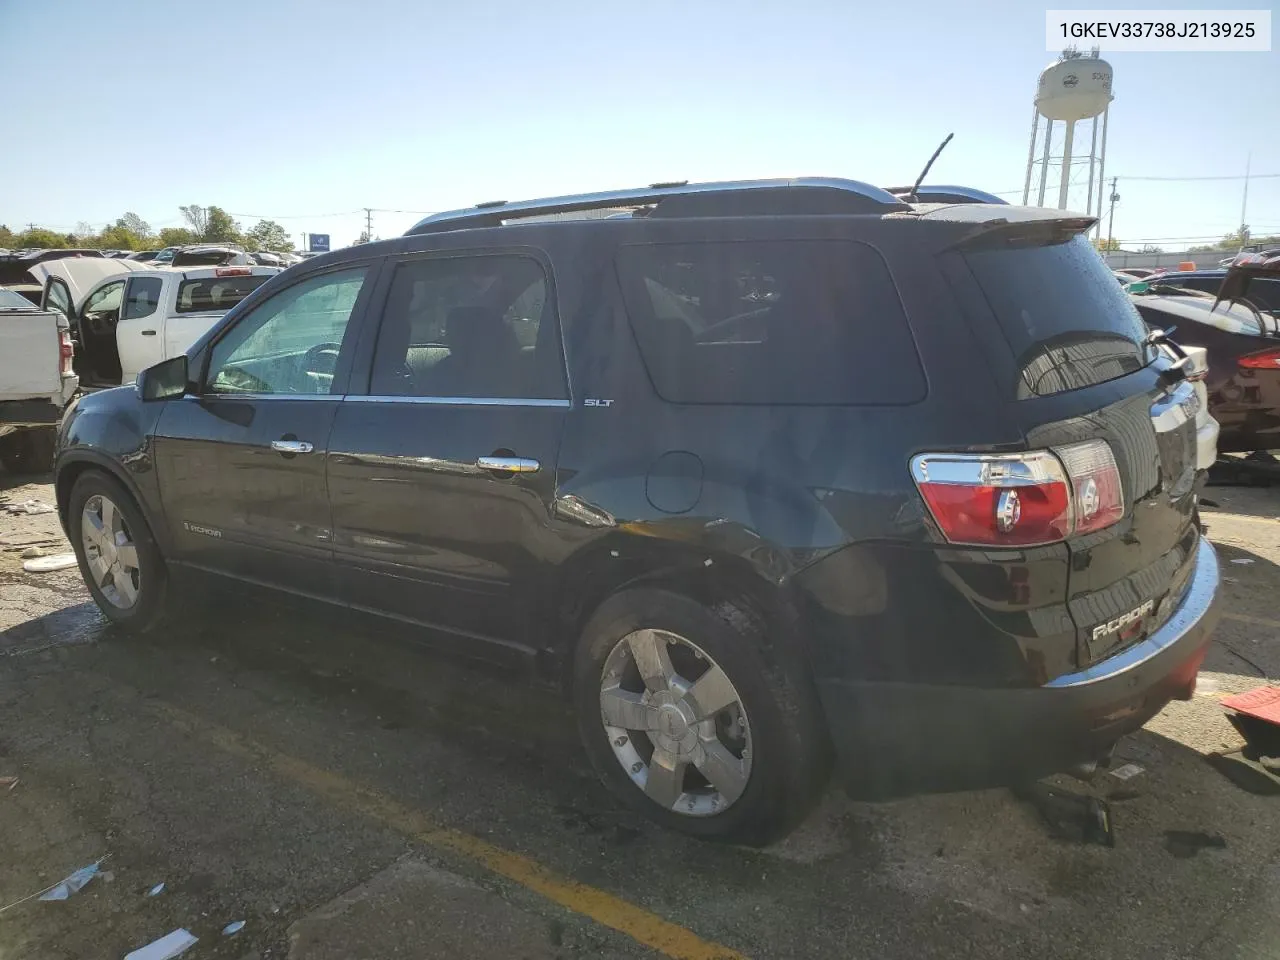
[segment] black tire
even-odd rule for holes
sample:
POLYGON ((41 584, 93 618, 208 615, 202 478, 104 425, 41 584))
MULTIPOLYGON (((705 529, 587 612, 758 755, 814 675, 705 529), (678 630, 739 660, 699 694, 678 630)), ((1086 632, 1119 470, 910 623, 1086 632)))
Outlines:
POLYGON ((34 474, 52 471, 56 442, 56 430, 52 427, 20 430, 0 439, 0 461, 9 472, 15 474, 34 474))
POLYGON ((77 479, 69 496, 67 519, 68 532, 84 580, 95 602, 106 617, 118 626, 137 632, 146 632, 160 625, 168 612, 167 602, 170 595, 170 584, 165 562, 148 524, 132 496, 120 482, 101 471, 89 470, 77 479), (139 574, 136 602, 124 609, 111 601, 95 581, 90 569, 82 533, 83 513, 86 502, 96 496, 105 497, 112 502, 122 515, 137 552, 139 574))
POLYGON ((793 829, 812 808, 826 783, 830 752, 825 727, 808 678, 769 660, 758 620, 730 604, 721 604, 714 610, 684 595, 661 589, 629 589, 613 595, 598 608, 584 629, 575 653, 573 696, 580 734, 593 766, 609 788, 628 805, 660 825, 702 839, 761 845, 774 841, 793 829), (640 629, 664 630, 690 640, 722 668, 735 688, 750 719, 752 762, 746 788, 723 812, 702 816, 684 815, 651 800, 624 769, 611 744, 601 717, 601 684, 606 663, 619 640, 640 629))

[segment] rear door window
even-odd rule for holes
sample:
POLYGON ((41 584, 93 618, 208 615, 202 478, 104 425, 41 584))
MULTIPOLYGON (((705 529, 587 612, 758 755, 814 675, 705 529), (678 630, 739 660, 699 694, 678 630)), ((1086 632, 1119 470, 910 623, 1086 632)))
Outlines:
POLYGON ((1135 306, 1096 252, 1081 234, 1060 242, 1044 242, 1044 238, 997 235, 966 248, 964 256, 1015 357, 1019 368, 1018 397, 1050 395, 1098 384, 1139 370, 1154 357, 1154 351, 1145 342, 1146 328, 1135 306))
POLYGON ((124 320, 140 319, 155 313, 164 282, 159 278, 147 277, 135 277, 128 280, 123 317, 124 320))
POLYGON ((538 260, 518 255, 483 255, 408 260, 397 265, 387 299, 375 352, 370 390, 373 395, 398 396, 558 400, 566 397, 562 354, 546 276, 538 260))
POLYGON ((667 401, 682 403, 870 405, 914 403, 926 395, 925 378, 905 314, 885 261, 875 249, 854 241, 798 240, 627 245, 618 252, 617 264, 627 311, 644 361, 658 394, 667 401))

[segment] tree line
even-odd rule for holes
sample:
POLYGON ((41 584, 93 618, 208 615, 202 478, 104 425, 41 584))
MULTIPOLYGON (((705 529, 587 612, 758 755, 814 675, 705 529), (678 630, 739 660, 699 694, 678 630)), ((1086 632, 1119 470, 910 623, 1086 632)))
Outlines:
POLYGON ((1253 236, 1248 225, 1242 225, 1238 230, 1225 236, 1219 241, 1214 244, 1199 246, 1194 246, 1189 249, 1190 253, 1227 252, 1234 252, 1247 245, 1257 245, 1262 248, 1280 246, 1280 235, 1262 236, 1253 236))
POLYGON ((178 207, 187 226, 162 228, 156 231, 136 213, 128 212, 99 231, 82 221, 74 232, 64 233, 33 225, 20 232, 0 223, 0 248, 15 249, 29 248, 50 249, 83 248, 125 250, 150 250, 171 246, 205 242, 228 242, 240 244, 250 251, 292 251, 293 241, 283 226, 272 220, 261 220, 247 232, 226 210, 216 206, 202 206, 193 204, 178 207))

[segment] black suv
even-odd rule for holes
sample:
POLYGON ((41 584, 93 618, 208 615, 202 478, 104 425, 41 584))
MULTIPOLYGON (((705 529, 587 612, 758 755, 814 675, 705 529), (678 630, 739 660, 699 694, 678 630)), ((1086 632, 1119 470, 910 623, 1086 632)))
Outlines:
POLYGON ((795 824, 821 789, 833 754, 849 789, 870 798, 994 784, 1093 763, 1175 697, 1190 697, 1212 624, 1219 565, 1197 526, 1194 393, 1180 366, 1161 356, 1129 301, 1083 235, 1093 221, 1051 211, 981 203, 932 203, 843 179, 655 186, 649 189, 480 207, 426 218, 402 238, 347 248, 300 264, 255 290, 186 354, 145 371, 136 384, 83 397, 62 423, 56 480, 59 511, 94 598, 113 622, 147 629, 173 606, 174 582, 199 571, 381 616, 469 654, 514 659, 562 686, 575 704, 586 749, 605 782, 652 819, 697 836, 763 842, 795 824))

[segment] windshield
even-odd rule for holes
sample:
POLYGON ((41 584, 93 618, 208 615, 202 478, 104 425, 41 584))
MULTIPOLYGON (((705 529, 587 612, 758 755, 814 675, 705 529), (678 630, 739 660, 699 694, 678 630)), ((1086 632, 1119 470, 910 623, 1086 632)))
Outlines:
POLYGON ((1087 387, 1126 375, 1140 369, 1156 355, 1145 342, 1146 332, 1142 319, 1106 265, 1083 236, 1053 243, 996 237, 966 251, 965 258, 1016 357, 1020 372, 1018 397, 1041 396, 1087 387))
POLYGON ((176 313, 225 312, 238 303, 254 290, 271 278, 267 275, 253 276, 214 277, 182 281, 178 289, 176 313))

